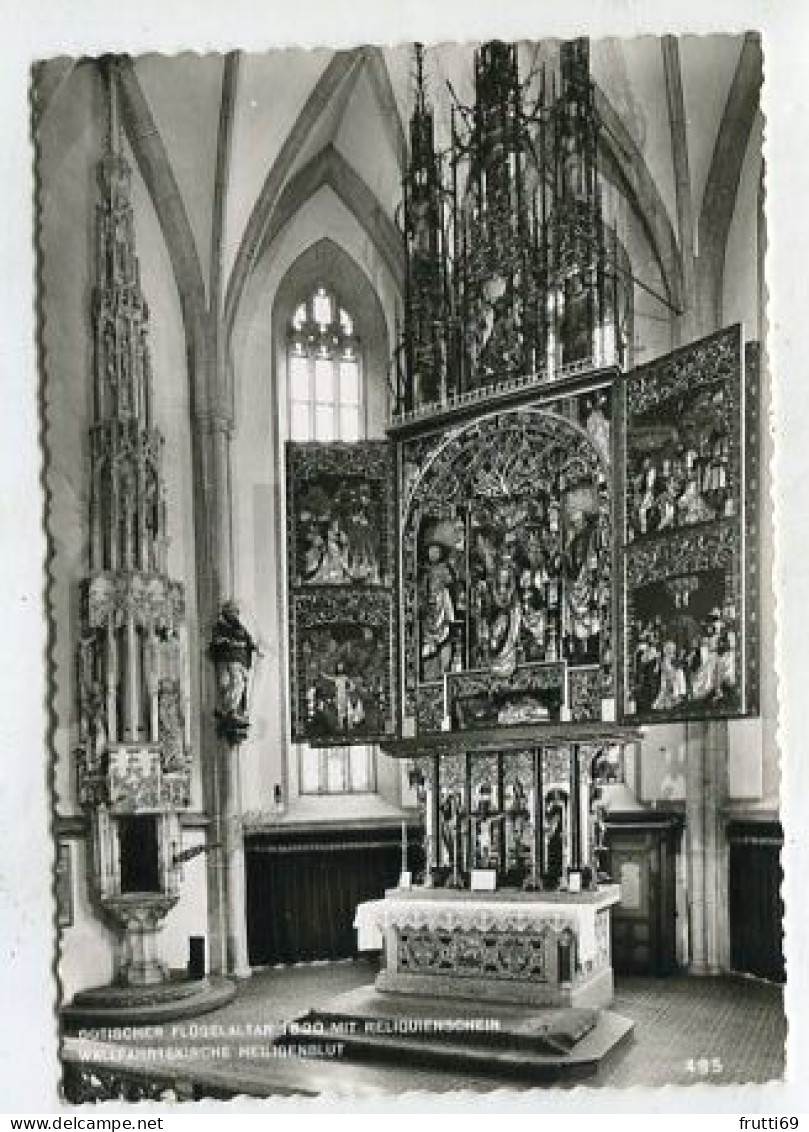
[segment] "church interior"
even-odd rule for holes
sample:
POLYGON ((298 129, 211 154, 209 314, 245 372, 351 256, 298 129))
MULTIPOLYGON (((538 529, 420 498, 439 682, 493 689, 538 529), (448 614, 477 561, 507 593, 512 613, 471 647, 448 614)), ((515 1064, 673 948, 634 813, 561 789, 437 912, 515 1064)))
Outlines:
POLYGON ((783 1076, 781 848, 766 346, 760 37, 747 35, 432 45, 45 60, 33 69, 42 416, 47 500, 50 721, 64 1089, 69 1100, 495 1087, 499 1084, 754 1082, 783 1076))

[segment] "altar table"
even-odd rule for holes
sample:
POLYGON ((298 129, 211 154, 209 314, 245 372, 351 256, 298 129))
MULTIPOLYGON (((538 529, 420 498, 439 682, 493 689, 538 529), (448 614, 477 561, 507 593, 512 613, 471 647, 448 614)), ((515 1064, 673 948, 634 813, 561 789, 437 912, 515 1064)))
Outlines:
POLYGON ((384 991, 543 1005, 603 1007, 613 1000, 613 984, 610 949, 610 909, 621 899, 618 885, 608 885, 591 892, 529 892, 505 889, 493 892, 422 888, 389 890, 383 899, 359 904, 354 921, 360 950, 383 949, 383 963, 376 985, 384 991))

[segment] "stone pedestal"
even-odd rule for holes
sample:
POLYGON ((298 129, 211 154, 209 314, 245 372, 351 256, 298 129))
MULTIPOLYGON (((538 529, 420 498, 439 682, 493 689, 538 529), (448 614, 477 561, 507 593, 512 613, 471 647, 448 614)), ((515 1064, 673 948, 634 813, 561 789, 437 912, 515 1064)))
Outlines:
POLYGON ((163 984, 169 977, 168 967, 160 958, 158 936, 166 916, 178 901, 178 896, 159 893, 134 893, 103 899, 101 904, 123 930, 122 952, 123 958, 118 974, 117 982, 126 986, 139 987, 163 984))

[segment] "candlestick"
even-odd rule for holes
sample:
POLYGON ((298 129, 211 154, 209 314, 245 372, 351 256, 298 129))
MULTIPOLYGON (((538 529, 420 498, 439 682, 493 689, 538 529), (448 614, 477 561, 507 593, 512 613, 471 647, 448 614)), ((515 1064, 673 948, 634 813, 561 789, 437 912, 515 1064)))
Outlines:
POLYGON ((453 887, 459 888, 459 857, 461 844, 460 816, 456 810, 453 823, 454 827, 453 832, 453 887))

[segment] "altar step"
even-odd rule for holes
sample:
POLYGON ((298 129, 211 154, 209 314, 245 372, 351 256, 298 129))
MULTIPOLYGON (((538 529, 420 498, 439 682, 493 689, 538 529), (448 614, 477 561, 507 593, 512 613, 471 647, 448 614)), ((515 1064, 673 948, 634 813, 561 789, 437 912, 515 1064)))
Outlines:
POLYGON ((608 1010, 527 1007, 385 993, 369 985, 339 996, 323 1007, 297 1019, 281 1043, 314 1046, 338 1043, 342 1057, 358 1061, 420 1065, 482 1075, 507 1076, 546 1082, 594 1076, 600 1066, 620 1045, 631 1038, 634 1022, 608 1010))
POLYGON ((236 985, 226 978, 211 975, 196 979, 188 979, 183 972, 175 971, 166 982, 150 986, 136 987, 113 984, 88 989, 77 993, 71 1003, 61 1008, 60 1015, 66 1032, 71 1033, 80 1028, 101 1029, 123 1026, 147 1026, 194 1017, 215 1011, 231 1002, 236 994, 236 985))

